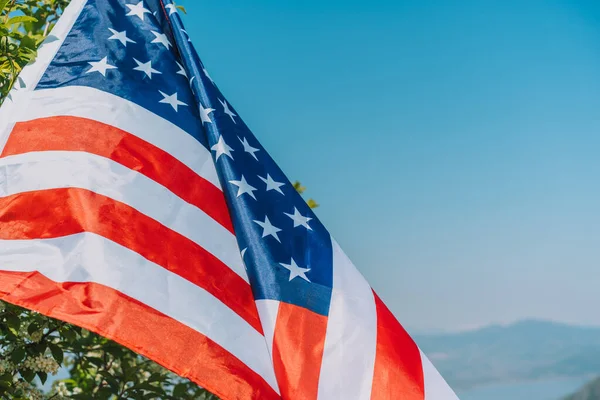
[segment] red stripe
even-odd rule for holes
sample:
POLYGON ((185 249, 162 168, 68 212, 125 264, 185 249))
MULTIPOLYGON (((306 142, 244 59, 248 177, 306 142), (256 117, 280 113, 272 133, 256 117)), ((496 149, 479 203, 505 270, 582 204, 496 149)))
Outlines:
POLYGON ((327 318, 301 307, 285 303, 280 303, 273 341, 273 362, 276 376, 281 394, 283 399, 298 400, 313 400, 317 398, 318 384, 322 361, 327 324, 327 318))
POLYGON ((108 158, 144 175, 165 187, 185 201, 201 209, 233 234, 233 227, 222 191, 196 173, 165 151, 135 136, 111 126, 96 121, 74 117, 62 116, 40 119, 16 124, 0 157, 35 151, 82 151, 108 158))
POLYGON ((125 204, 84 189, 74 188, 65 188, 21 193, 0 199, 0 239, 38 239, 60 237, 85 232, 95 233, 134 251, 151 261, 205 289, 239 315, 258 331, 262 333, 262 329, 249 284, 209 252, 187 238, 167 228, 156 221, 125 204))
POLYGON ((401 398, 403 400, 424 400, 424 379, 419 349, 412 339, 377 295, 374 293, 376 306, 377 320, 377 332, 376 355, 371 397, 372 400, 392 400, 401 398))
POLYGON ((111 288, 95 283, 57 283, 36 272, 32 273, 0 271, 0 298, 7 301, 39 312, 50 317, 56 318, 82 327, 113 340, 155 361, 179 375, 186 377, 225 400, 274 400, 280 398, 261 376, 257 374, 235 357, 209 338, 163 314, 111 288))

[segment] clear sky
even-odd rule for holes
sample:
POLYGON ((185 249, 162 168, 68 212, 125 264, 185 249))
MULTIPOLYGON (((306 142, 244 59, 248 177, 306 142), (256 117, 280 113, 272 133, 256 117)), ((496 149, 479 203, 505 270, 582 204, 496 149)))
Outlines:
POLYGON ((300 179, 308 188, 308 194, 321 204, 317 214, 403 324, 412 330, 453 330, 532 317, 600 326, 600 72, 600 8, 593 1, 557 0, 497 1, 365 0, 179 0, 188 9, 187 28, 212 77, 291 180, 300 179))

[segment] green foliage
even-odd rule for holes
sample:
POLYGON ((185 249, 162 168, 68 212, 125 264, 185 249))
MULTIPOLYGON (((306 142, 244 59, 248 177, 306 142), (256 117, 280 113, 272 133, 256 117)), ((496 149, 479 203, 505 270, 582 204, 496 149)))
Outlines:
MULTIPOLYGON (((293 185, 295 190, 301 195, 305 192, 306 188, 306 187, 301 185, 300 181, 296 181, 293 185)), ((313 209, 318 207, 319 205, 313 198, 310 199, 306 201, 309 207, 313 209)))
POLYGON ((107 339, 83 329, 0 301, 0 398, 17 400, 24 399, 96 399, 100 400, 117 399, 216 399, 216 397, 189 381, 177 376, 151 361, 107 339), (68 372, 68 378, 54 381, 50 390, 43 393, 40 387, 50 378, 58 372, 61 367, 68 372))
POLYGON ((57 20, 60 14, 70 0, 0 0, 0 104, 16 81, 18 74, 26 64, 35 58, 37 49, 57 20))

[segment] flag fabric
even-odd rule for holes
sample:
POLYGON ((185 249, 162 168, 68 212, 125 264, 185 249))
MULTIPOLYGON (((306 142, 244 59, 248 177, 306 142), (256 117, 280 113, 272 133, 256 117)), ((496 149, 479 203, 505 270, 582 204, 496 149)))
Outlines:
POLYGON ((73 0, 41 48, 36 63, 26 67, 0 111, 0 299, 79 325, 123 344, 226 399, 353 399, 454 400, 455 394, 357 270, 214 83, 198 57, 183 26, 177 8, 168 0, 73 0))

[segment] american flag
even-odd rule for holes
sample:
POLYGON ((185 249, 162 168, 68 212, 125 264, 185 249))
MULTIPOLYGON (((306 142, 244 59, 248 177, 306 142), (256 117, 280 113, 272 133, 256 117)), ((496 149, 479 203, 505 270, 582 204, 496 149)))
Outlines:
POLYGON ((346 256, 212 80, 193 47, 175 7, 170 0, 73 0, 40 50, 37 61, 26 68, 0 111, 0 298, 86 328, 121 343, 206 388, 224 399, 355 399, 452 400, 458 398, 346 256))

